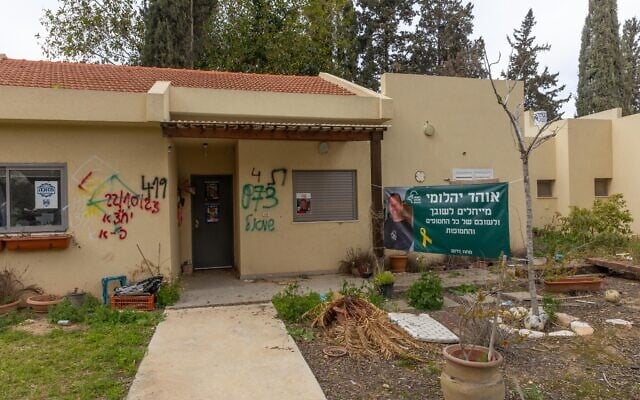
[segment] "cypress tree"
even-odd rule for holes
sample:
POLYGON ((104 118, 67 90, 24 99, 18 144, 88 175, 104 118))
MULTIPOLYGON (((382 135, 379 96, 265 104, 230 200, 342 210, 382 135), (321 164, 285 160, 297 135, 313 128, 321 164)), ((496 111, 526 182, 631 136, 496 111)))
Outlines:
POLYGON ((502 73, 503 77, 512 80, 521 80, 524 85, 524 110, 546 111, 550 120, 559 115, 562 105, 568 101, 570 97, 560 98, 560 93, 565 89, 565 85, 558 86, 558 73, 551 74, 546 66, 542 72, 538 72, 539 66, 537 59, 538 53, 549 51, 551 47, 549 44, 536 44, 533 29, 536 23, 532 9, 529 9, 519 29, 514 29, 513 38, 509 37, 507 39, 512 49, 507 71, 502 73))
POLYGON ((624 94, 622 75, 622 55, 620 47, 620 39, 618 33, 619 27, 617 15, 617 0, 590 0, 588 13, 583 30, 579 64, 579 78, 576 103, 578 117, 618 107, 622 107, 624 94))
POLYGON ((419 18, 416 29, 411 35, 409 50, 410 56, 407 68, 411 72, 427 74, 469 77, 482 77, 486 76, 483 60, 483 51, 484 43, 482 39, 473 40, 469 37, 473 34, 473 4, 469 3, 464 6, 461 0, 418 0, 419 9, 418 14, 419 18))
POLYGON ((215 2, 204 0, 151 0, 144 14, 145 28, 145 37, 142 55, 142 64, 152 66, 186 68, 192 68, 201 66, 203 58, 204 38, 207 28, 207 23, 215 6, 215 2))
POLYGON ((358 17, 359 34, 358 39, 358 46, 360 67, 357 82, 366 87, 377 90, 379 86, 379 76, 386 72, 399 72, 406 63, 402 50, 407 36, 400 29, 402 23, 409 24, 414 14, 412 7, 413 0, 358 0, 357 5, 359 10, 358 17))
POLYGON ((625 115, 633 114, 640 112, 640 21, 635 17, 626 21, 623 27, 623 32, 621 42, 623 61, 623 69, 625 96, 623 110, 625 115))

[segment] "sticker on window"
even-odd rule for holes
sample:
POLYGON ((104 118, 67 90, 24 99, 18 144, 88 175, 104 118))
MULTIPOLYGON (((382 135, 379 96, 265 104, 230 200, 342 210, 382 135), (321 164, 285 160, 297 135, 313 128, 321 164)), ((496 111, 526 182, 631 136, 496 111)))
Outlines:
POLYGON ((311 213, 311 193, 296 193, 296 209, 297 215, 305 215, 311 213))
POLYGON ((58 181, 35 181, 35 209, 58 209, 58 181))

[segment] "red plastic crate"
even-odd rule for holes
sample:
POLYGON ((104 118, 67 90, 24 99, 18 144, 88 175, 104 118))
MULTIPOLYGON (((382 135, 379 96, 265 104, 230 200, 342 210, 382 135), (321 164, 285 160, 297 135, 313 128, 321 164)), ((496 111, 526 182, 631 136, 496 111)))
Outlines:
POLYGON ((155 309, 155 295, 110 295, 110 304, 112 308, 117 309, 132 309, 142 311, 151 311, 155 309))

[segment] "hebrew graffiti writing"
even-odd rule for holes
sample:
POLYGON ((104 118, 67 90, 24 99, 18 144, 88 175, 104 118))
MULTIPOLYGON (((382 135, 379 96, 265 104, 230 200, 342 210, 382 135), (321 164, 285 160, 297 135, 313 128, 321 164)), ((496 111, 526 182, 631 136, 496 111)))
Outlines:
MULTIPOLYGON (((271 170, 270 174, 271 180, 266 184, 271 186, 276 185, 277 181, 276 176, 280 175, 281 179, 280 180, 280 186, 284 186, 286 182, 287 171, 288 172, 287 168, 276 168, 271 170)), ((251 176, 256 178, 258 184, 260 183, 261 175, 261 170, 257 170, 253 167, 251 172, 251 176)))
POLYGON ((160 199, 166 198, 167 179, 162 177, 155 177, 148 181, 143 174, 141 178, 141 192, 136 191, 121 179, 120 174, 112 173, 105 178, 101 178, 101 170, 84 170, 84 175, 73 176, 79 190, 86 195, 84 218, 90 218, 98 215, 101 225, 96 238, 104 240, 111 238, 116 238, 124 241, 128 236, 127 228, 134 220, 138 216, 142 214, 156 214, 160 212, 160 199))
POLYGON ((253 206, 253 212, 258 211, 259 208, 265 209, 269 209, 277 206, 279 202, 277 196, 277 189, 273 186, 258 185, 248 184, 243 185, 241 204, 243 209, 247 210, 253 206))

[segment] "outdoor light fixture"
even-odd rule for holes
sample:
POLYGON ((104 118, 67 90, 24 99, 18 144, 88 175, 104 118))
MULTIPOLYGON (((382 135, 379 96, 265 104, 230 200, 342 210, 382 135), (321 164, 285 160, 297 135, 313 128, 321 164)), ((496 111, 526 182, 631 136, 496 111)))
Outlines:
POLYGON ((168 145, 167 149, 169 154, 170 153, 171 153, 173 148, 174 147, 170 144, 171 145, 168 145))
POLYGON ((433 136, 435 133, 435 127, 427 121, 426 121, 423 127, 423 132, 425 136, 433 136))
POLYGON ((320 154, 324 154, 328 153, 329 149, 329 144, 326 142, 320 142, 318 146, 318 151, 320 154))
POLYGON ((204 142, 202 146, 203 152, 204 157, 206 158, 208 154, 208 143, 204 142))

